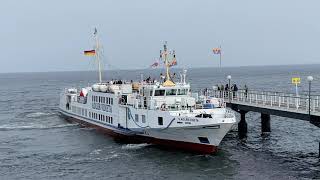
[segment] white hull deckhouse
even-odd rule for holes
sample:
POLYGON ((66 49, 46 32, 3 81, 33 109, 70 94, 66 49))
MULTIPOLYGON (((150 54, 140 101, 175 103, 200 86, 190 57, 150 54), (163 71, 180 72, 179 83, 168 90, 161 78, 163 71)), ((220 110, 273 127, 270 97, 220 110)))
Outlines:
POLYGON ((73 88, 66 89, 61 93, 59 109, 61 114, 68 120, 75 121, 83 125, 94 127, 120 139, 127 140, 130 142, 149 143, 207 154, 216 152, 217 148, 221 141, 231 128, 236 122, 234 114, 225 108, 223 102, 219 99, 202 96, 198 97, 191 93, 190 86, 186 81, 186 70, 181 77, 180 82, 175 83, 170 79, 169 64, 170 53, 168 52, 165 44, 164 49, 161 53, 166 69, 166 75, 164 82, 150 81, 150 78, 146 81, 134 82, 117 81, 101 82, 101 74, 99 72, 100 82, 89 87, 85 87, 80 90, 73 88))

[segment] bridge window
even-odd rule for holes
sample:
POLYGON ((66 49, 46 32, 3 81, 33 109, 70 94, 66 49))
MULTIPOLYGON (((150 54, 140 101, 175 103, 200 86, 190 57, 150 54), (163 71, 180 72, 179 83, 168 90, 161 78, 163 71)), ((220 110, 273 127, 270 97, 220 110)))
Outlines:
POLYGON ((186 95, 187 93, 187 89, 178 89, 178 95, 186 95))
POLYGON ((177 90, 175 89, 170 89, 166 90, 166 95, 168 96, 172 95, 176 95, 177 90))
POLYGON ((153 96, 164 96, 165 92, 165 90, 155 90, 155 95, 153 96))

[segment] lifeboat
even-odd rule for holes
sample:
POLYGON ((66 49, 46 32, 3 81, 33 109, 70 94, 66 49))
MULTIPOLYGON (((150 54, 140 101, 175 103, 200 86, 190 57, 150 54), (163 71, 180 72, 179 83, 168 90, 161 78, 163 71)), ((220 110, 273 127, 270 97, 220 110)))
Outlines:
POLYGON ((102 92, 107 92, 108 88, 108 86, 104 84, 100 84, 102 85, 99 85, 99 90, 102 92))
POLYGON ((99 92, 100 90, 100 85, 99 84, 96 84, 92 85, 93 92, 94 91, 99 92))

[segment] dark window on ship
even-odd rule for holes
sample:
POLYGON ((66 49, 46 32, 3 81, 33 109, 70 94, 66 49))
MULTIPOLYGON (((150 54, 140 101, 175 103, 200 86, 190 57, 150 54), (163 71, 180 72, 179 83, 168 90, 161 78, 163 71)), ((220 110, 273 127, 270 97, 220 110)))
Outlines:
POLYGON ((146 116, 144 115, 142 115, 142 123, 146 123, 146 116))
POLYGON ((135 114, 135 121, 138 122, 139 120, 139 115, 137 114, 135 114))
POLYGON ((153 96, 164 96, 165 92, 165 90, 155 90, 155 95, 153 96))
POLYGON ((178 89, 178 95, 186 95, 187 93, 187 89, 178 89))
POLYGON ((111 103, 109 104, 113 105, 113 98, 111 98, 111 103))
POLYGON ((150 94, 151 97, 153 95, 153 91, 151 89, 150 94))
POLYGON ((172 95, 176 95, 176 89, 167 89, 166 92, 167 97, 168 96, 172 95))
POLYGON ((198 137, 199 141, 202 143, 210 144, 209 143, 209 141, 207 137, 198 137))
POLYGON ((158 117, 158 125, 163 125, 163 117, 158 117))
POLYGON ((113 124, 113 117, 110 117, 111 124, 113 124))

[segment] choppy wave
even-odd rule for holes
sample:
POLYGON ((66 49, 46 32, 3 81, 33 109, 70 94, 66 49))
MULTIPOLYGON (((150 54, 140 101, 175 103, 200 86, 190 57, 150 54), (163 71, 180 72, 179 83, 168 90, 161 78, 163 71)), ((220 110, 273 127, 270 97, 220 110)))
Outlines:
POLYGON ((121 149, 128 150, 135 150, 144 148, 150 145, 151 144, 144 143, 142 144, 129 144, 123 145, 122 144, 121 149))
POLYGON ((0 125, 0 131, 17 130, 24 130, 41 129, 47 129, 60 128, 76 126, 79 124, 66 124, 54 125, 50 126, 41 124, 25 125, 13 125, 7 124, 9 125, 0 125))
POLYGON ((90 154, 91 155, 96 155, 101 154, 99 153, 103 150, 99 149, 97 149, 93 150, 90 154))
POLYGON ((55 114, 56 113, 44 112, 33 112, 26 115, 27 118, 34 118, 46 116, 50 116, 55 114))

